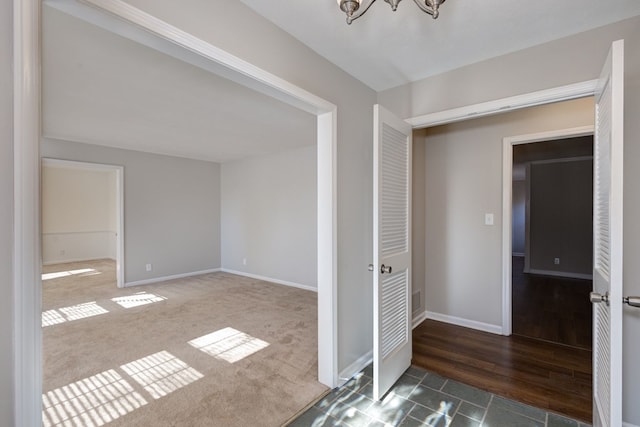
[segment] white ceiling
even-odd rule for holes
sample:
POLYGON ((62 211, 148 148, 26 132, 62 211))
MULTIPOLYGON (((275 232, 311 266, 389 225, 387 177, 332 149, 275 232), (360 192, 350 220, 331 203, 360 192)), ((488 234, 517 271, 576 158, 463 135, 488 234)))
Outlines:
POLYGON ((347 72, 375 90, 380 91, 483 60, 543 43, 640 14, 640 0, 539 0, 535 1, 495 0, 447 0, 440 8, 440 17, 435 21, 410 0, 402 1, 394 14, 386 2, 378 0, 365 15, 348 25, 335 0, 294 1, 290 0, 240 0, 277 25, 347 72))
POLYGON ((316 144, 316 117, 284 103, 132 41, 45 6, 43 10, 43 135, 50 137, 101 145, 220 162, 226 162, 316 144))

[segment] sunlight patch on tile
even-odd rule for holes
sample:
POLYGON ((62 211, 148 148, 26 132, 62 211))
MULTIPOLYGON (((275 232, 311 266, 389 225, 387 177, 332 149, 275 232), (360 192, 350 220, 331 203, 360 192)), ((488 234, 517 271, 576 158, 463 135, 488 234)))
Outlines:
POLYGON ((121 369, 144 388, 154 399, 158 399, 171 393, 203 377, 201 373, 191 367, 186 363, 166 351, 162 351, 121 366, 121 369))
POLYGON ((50 280, 74 275, 84 275, 82 276, 102 274, 100 272, 94 269, 89 268, 87 269, 82 269, 63 271, 59 272, 47 273, 43 273, 41 277, 42 281, 50 280))
POLYGON ((226 361, 230 363, 234 363, 254 353, 267 347, 269 343, 253 337, 247 334, 229 327, 217 331, 189 341, 189 344, 198 349, 218 359, 226 361))
POLYGON ((125 308, 131 308, 135 307, 154 303, 166 300, 168 298, 161 296, 144 292, 140 292, 133 295, 118 297, 110 299, 116 303, 125 308))
POLYGON ((95 427, 104 425, 139 408, 148 402, 124 379, 114 370, 109 370, 43 394, 43 427, 78 426, 95 427))
POLYGON ((70 321, 78 320, 103 314, 110 312, 94 302, 84 303, 62 308, 48 310, 42 313, 42 327, 50 326, 70 321))

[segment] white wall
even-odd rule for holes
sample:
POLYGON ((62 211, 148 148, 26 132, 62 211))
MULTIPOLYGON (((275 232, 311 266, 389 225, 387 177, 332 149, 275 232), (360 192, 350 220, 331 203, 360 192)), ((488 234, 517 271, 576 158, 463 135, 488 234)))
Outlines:
POLYGON ((317 146, 310 146, 271 155, 251 158, 222 164, 221 181, 221 238, 222 268, 275 279, 317 289, 317 146))
POLYGON ((42 231, 42 248, 43 264, 108 258, 116 260, 116 213, 117 209, 116 196, 116 170, 94 170, 83 167, 44 163, 42 169, 41 187, 42 231))
MULTIPOLYGON (((564 85, 597 78, 612 42, 619 39, 625 38, 625 98, 624 235, 624 295, 640 295, 640 263, 636 262, 640 255, 640 223, 636 220, 640 215, 640 194, 635 183, 640 182, 640 82, 640 17, 624 21, 468 66, 412 84, 392 89, 379 94, 379 102, 404 117, 412 117, 456 107, 564 85)), ((640 352, 640 309, 625 308, 623 339, 624 347, 623 369, 624 373, 624 384, 623 418, 632 424, 640 425, 640 407, 636 401, 640 393, 640 367, 637 363, 637 356, 640 352)), ((498 316, 486 316, 494 321, 499 320, 500 308, 490 303, 496 299, 493 293, 484 297, 495 310, 498 316)), ((499 257, 493 252, 488 262, 491 266, 500 264, 499 257)), ((494 272, 483 275, 483 280, 494 281, 494 272)), ((496 228, 501 228, 501 218, 497 218, 496 228)), ((500 156, 494 149, 492 156, 500 156)))
POLYGON ((438 314, 460 318, 501 328, 501 308, 502 300, 501 266, 502 141, 504 137, 593 124, 593 102, 591 98, 568 102, 538 107, 490 117, 471 120, 424 130, 425 138, 424 162, 425 176, 425 236, 422 243, 426 246, 424 258, 426 310, 438 314), (484 213, 494 213, 494 226, 484 225, 484 213))
POLYGON ((338 109, 337 126, 338 144, 337 148, 338 204, 338 369, 343 370, 372 349, 372 303, 372 278, 366 267, 372 260, 372 107, 376 100, 375 92, 340 69, 238 1, 212 0, 186 0, 179 2, 164 0, 126 0, 131 4, 214 45, 337 105, 338 109))
POLYGON ((14 418, 13 409, 14 398, 12 393, 13 375, 13 303, 13 293, 12 289, 13 277, 12 263, 13 253, 13 183, 13 113, 12 106, 13 100, 12 45, 13 41, 12 28, 12 2, 3 0, 0 4, 0 201, 0 260, 0 291, 3 295, 0 299, 0 348, 4 349, 0 353, 0 425, 12 427, 14 418))
POLYGON ((124 245, 125 283, 220 268, 220 165, 215 163, 139 152, 44 138, 42 142, 42 157, 124 166, 124 245), (150 273, 144 269, 147 263, 152 264, 153 269, 150 273))

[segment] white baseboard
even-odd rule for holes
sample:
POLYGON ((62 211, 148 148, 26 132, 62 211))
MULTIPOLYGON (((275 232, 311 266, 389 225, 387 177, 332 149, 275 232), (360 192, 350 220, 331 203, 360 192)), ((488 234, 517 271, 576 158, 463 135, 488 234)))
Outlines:
POLYGON ((502 333, 502 327, 500 326, 457 317, 453 316, 436 313, 427 311, 425 314, 427 319, 430 319, 460 326, 491 333, 501 335, 502 333))
POLYGON ((414 329, 427 318, 427 313, 426 311, 415 314, 414 314, 412 322, 412 329, 414 329))
POLYGON ((338 387, 343 385, 345 383, 355 375, 366 367, 373 362, 373 350, 369 351, 340 372, 338 382, 338 387))
POLYGON ((576 273, 564 272, 544 270, 534 269, 528 269, 530 270, 526 273, 533 274, 551 276, 558 277, 573 278, 577 279, 592 280, 594 277, 590 274, 586 274, 576 273))
POLYGON ((173 275, 154 278, 130 282, 125 283, 123 287, 131 287, 150 284, 161 282, 188 277, 200 275, 217 272, 221 271, 220 267, 219 268, 211 269, 199 271, 185 273, 173 275))
POLYGON ((637 425, 625 422, 623 422, 623 427, 640 427, 640 426, 637 426, 637 425))
POLYGON ((298 283, 276 279, 260 275, 233 270, 224 268, 221 268, 220 271, 231 274, 242 276, 273 283, 288 286, 302 289, 310 291, 317 292, 317 288, 311 286, 299 284, 298 283))
POLYGON ((512 255, 514 257, 525 257, 525 253, 517 252, 513 252, 512 255))
POLYGON ((45 262, 43 261, 42 265, 45 266, 50 265, 70 263, 77 262, 85 262, 101 260, 108 259, 113 261, 117 261, 115 259, 108 256, 101 256, 103 257, 87 258, 79 258, 65 259, 49 261, 45 262))

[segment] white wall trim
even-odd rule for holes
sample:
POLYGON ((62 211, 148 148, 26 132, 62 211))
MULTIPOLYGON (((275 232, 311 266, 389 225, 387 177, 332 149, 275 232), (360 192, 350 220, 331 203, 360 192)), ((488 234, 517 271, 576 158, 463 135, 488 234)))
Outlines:
POLYGON ((438 313, 426 311, 426 318, 442 322, 473 329, 487 332, 495 334, 502 334, 502 330, 501 326, 457 317, 438 313))
POLYGON ((514 257, 524 257, 525 255, 524 253, 518 252, 513 252, 512 255, 514 257))
POLYGON ((571 272, 566 272, 547 270, 531 269, 527 272, 530 274, 533 274, 549 276, 571 278, 577 279, 592 280, 593 278, 592 274, 575 273, 571 272))
POLYGON ((521 144, 573 137, 592 135, 594 131, 594 126, 579 127, 513 136, 503 138, 502 199, 502 312, 502 330, 504 335, 509 336, 512 332, 512 196, 513 152, 513 146, 521 144))
POLYGON ((428 127, 492 115, 545 104, 592 96, 595 91, 597 80, 591 80, 529 93, 451 109, 419 116, 407 119, 414 129, 428 127))
POLYGON ((415 329, 421 323, 425 320, 427 319, 427 313, 428 312, 424 311, 413 315, 412 325, 412 329, 415 329))
POLYGON ((178 274, 147 279, 130 282, 125 283, 124 288, 132 287, 157 283, 172 280, 195 276, 218 272, 222 270, 219 268, 213 268, 215 269, 210 269, 178 274))
POLYGON ((13 418, 16 426, 42 426, 42 364, 40 232, 40 153, 41 115, 40 106, 41 82, 40 78, 41 58, 40 30, 41 26, 41 0, 13 0, 13 177, 14 183, 13 204, 14 208, 13 227, 13 278, 12 282, 13 314, 12 324, 13 334, 12 358, 13 362, 13 418))
POLYGON ((314 292, 318 292, 317 288, 310 286, 288 281, 282 280, 260 275, 229 269, 221 268, 220 271, 227 273, 236 275, 255 279, 273 283, 297 288, 314 292))
POLYGON ((338 386, 341 386, 355 376, 355 375, 373 362, 373 349, 360 357, 340 372, 338 386))

